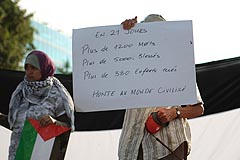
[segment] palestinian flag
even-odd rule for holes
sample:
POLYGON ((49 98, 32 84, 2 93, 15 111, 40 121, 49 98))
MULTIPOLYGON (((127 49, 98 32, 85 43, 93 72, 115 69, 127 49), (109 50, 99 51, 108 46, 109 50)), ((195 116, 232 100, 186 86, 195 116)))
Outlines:
POLYGON ((46 127, 40 127, 39 121, 31 119, 27 120, 26 119, 23 129, 18 148, 17 149, 15 160, 43 160, 60 159, 64 159, 70 133, 70 128, 65 127, 56 125, 55 124, 51 124, 46 127))

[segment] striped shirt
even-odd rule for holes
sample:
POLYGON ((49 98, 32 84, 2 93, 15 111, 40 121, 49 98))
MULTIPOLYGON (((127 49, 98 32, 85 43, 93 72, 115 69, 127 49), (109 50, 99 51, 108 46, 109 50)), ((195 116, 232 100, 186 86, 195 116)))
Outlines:
MULTIPOLYGON (((137 160, 139 148, 142 144, 143 152, 143 160, 156 160, 164 157, 170 153, 167 148, 166 148, 158 142, 156 140, 151 134, 146 131, 145 127, 145 123, 148 117, 152 112, 156 110, 157 106, 152 108, 148 108, 130 109, 126 110, 122 131, 119 142, 118 155, 120 160, 137 160)), ((186 118, 179 118, 181 119, 176 119, 170 122, 169 121, 169 125, 163 128, 154 135, 158 138, 172 150, 174 150, 182 143, 186 141, 188 144, 188 153, 190 153, 191 145, 190 147, 191 142, 191 138, 190 127, 186 118)), ((198 102, 202 102, 199 92, 198 93, 198 102)))

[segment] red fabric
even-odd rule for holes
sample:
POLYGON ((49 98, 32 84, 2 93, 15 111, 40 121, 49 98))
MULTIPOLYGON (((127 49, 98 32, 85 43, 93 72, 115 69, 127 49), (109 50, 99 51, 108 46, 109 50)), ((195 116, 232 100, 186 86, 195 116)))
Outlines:
POLYGON ((150 115, 147 120, 145 124, 145 127, 148 132, 152 134, 156 133, 157 132, 161 129, 162 129, 162 126, 161 126, 155 122, 152 115, 150 115))
POLYGON ((51 124, 46 127, 41 127, 39 121, 33 119, 29 119, 29 121, 39 134, 43 139, 45 141, 46 141, 52 138, 62 134, 63 133, 70 130, 71 128, 66 127, 53 124, 51 124))

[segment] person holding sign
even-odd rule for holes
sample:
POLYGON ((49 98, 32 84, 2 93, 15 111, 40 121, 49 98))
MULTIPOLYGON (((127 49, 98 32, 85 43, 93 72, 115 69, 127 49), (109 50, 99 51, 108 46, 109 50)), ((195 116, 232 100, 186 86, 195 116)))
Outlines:
MULTIPOLYGON (((187 156, 190 152, 191 146, 190 127, 187 120, 189 118, 194 118, 202 115, 204 111, 203 102, 201 98, 200 94, 197 87, 197 99, 198 103, 181 106, 174 106, 162 107, 162 106, 150 108, 149 107, 136 109, 127 109, 125 115, 122 130, 121 137, 120 135, 118 154, 120 160, 186 160, 187 156)), ((137 17, 131 19, 127 19, 121 23, 123 25, 123 29, 128 30, 134 27, 137 22, 137 17)), ((143 22, 165 21, 165 19, 160 15, 155 14, 151 14, 146 17, 143 22)))
POLYGON ((9 151, 9 160, 14 160, 20 139, 25 120, 32 119, 38 120, 41 127, 45 127, 51 124, 62 125, 60 126, 68 127, 74 130, 74 106, 72 98, 67 90, 58 79, 54 77, 55 68, 54 64, 47 54, 41 51, 35 50, 28 54, 25 60, 25 76, 22 82, 21 81, 15 90, 12 95, 9 106, 8 120, 11 131, 12 129, 9 151))

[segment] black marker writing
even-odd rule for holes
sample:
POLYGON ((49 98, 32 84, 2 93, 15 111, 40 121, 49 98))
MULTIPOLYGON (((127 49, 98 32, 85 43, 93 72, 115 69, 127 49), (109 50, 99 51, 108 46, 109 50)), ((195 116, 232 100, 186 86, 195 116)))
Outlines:
POLYGON ((90 71, 85 71, 84 74, 84 78, 83 79, 85 80, 90 79, 94 79, 98 77, 96 75, 89 72, 90 71))
POLYGON ((94 61, 91 61, 87 59, 83 59, 82 67, 83 66, 89 66, 94 64, 94 61))
POLYGON ((146 73, 156 73, 157 71, 157 69, 155 68, 150 69, 147 67, 143 69, 138 68, 135 70, 135 74, 140 74, 142 76, 146 73))
POLYGON ((134 95, 147 94, 151 94, 151 92, 155 89, 151 88, 148 88, 144 89, 133 89, 131 90, 131 94, 134 95))
POLYGON ((93 48, 93 49, 88 46, 90 45, 86 44, 82 47, 82 54, 89 53, 97 53, 98 51, 97 50, 93 48))
POLYGON ((169 88, 161 87, 159 88, 158 91, 159 94, 166 93, 173 93, 182 92, 186 89, 186 85, 182 87, 167 87, 169 88))
POLYGON ((98 97, 96 98, 103 97, 107 97, 114 96, 114 95, 116 91, 109 90, 105 91, 101 91, 97 90, 98 91, 93 91, 92 97, 98 97))

